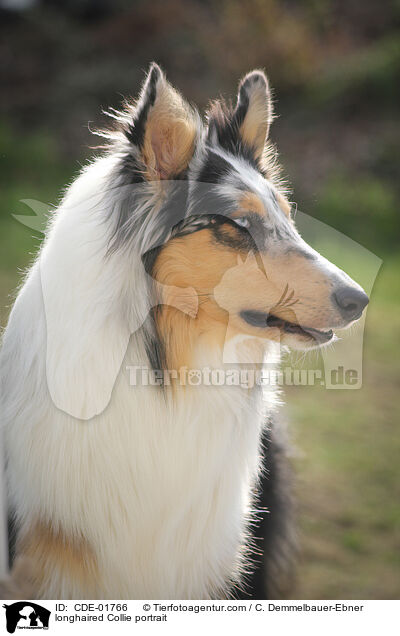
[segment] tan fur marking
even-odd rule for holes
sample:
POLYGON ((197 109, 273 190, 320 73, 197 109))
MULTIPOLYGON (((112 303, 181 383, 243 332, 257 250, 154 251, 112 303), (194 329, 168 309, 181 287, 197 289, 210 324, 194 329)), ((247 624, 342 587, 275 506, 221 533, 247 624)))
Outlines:
MULTIPOLYGON (((219 230, 220 234, 226 238, 228 238, 237 239, 239 230, 238 227, 233 226, 228 224, 224 224, 219 230)), ((239 217, 243 215, 243 211, 242 210, 242 214, 238 214, 237 216, 239 217)))
MULTIPOLYGON (((193 287, 198 296, 198 311, 196 317, 192 312, 192 317, 167 304, 162 306, 156 316, 157 329, 165 345, 168 369, 176 369, 185 365, 190 366, 194 350, 198 344, 222 350, 227 340, 240 334, 284 343, 289 336, 278 327, 256 327, 247 324, 240 315, 243 310, 251 310, 263 312, 303 326, 319 329, 329 328, 332 318, 331 290, 328 280, 310 261, 300 255, 283 253, 273 254, 257 254, 242 252, 214 241, 211 230, 206 229, 190 235, 172 240, 161 251, 155 263, 154 277, 160 284, 182 288, 193 287)), ((305 334, 296 338, 311 339, 305 334)), ((185 301, 182 308, 188 310, 185 301)))
POLYGON ((166 306, 174 307, 194 318, 196 317, 198 309, 198 296, 195 289, 192 287, 184 288, 173 286, 164 286, 161 286, 162 301, 166 306))
POLYGON ((72 539, 63 534, 61 530, 56 530, 52 528, 50 523, 38 522, 31 530, 27 532, 17 541, 17 553, 23 555, 32 565, 34 590, 46 589, 46 581, 55 573, 62 573, 63 578, 73 581, 79 585, 85 593, 85 597, 88 598, 92 589, 95 597, 95 583, 98 579, 98 572, 95 558, 90 547, 85 539, 72 539))
POLYGON ((234 217, 241 216, 245 213, 249 212, 258 214, 260 216, 265 216, 266 212, 265 208, 261 200, 255 193, 251 192, 246 192, 241 198, 239 202, 239 211, 232 216, 234 217))
POLYGON ((237 251, 215 246, 211 231, 204 230, 169 242, 161 252, 157 259, 153 276, 160 284, 185 288, 192 286, 198 295, 198 311, 196 317, 192 318, 173 307, 166 304, 160 310, 156 318, 157 327, 162 338, 166 345, 168 368, 173 369, 189 364, 195 341, 209 333, 214 346, 223 346, 229 315, 213 300, 213 290, 218 284, 225 271, 236 264, 237 251), (187 280, 191 281, 189 286, 187 280))
POLYGON ((290 214, 291 208, 290 204, 285 197, 278 192, 277 194, 277 198, 279 205, 284 213, 290 218, 290 214))
POLYGON ((143 156, 147 171, 147 176, 150 180, 157 179, 168 179, 182 172, 187 166, 193 154, 197 128, 195 116, 189 106, 185 104, 183 98, 166 82, 158 92, 156 101, 150 113, 147 121, 143 149, 143 156))
POLYGON ((255 150, 256 157, 260 158, 262 155, 268 132, 270 116, 269 105, 264 86, 253 92, 250 98, 250 104, 242 125, 240 128, 240 133, 244 142, 255 150))

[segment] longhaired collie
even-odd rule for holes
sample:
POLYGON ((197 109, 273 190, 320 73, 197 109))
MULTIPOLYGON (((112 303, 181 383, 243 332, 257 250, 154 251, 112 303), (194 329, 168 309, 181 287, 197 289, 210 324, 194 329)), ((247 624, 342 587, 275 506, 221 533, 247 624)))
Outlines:
MULTIPOLYGON (((268 429, 275 402, 274 389, 235 381, 245 370, 260 370, 265 363, 278 364, 280 346, 303 349, 322 346, 334 338, 333 330, 357 321, 369 299, 348 276, 312 249, 297 233, 287 196, 276 175, 275 161, 268 138, 272 109, 267 77, 256 70, 242 78, 234 107, 217 100, 211 105, 205 122, 168 82, 157 64, 152 64, 138 99, 111 113, 114 120, 102 153, 72 183, 51 220, 44 243, 17 297, 4 336, 1 353, 1 415, 6 458, 8 503, 15 533, 15 560, 18 580, 24 584, 23 563, 35 598, 203 599, 228 597, 243 585, 257 559, 267 559, 271 590, 279 577, 291 531, 285 523, 285 472, 268 468, 269 457, 284 455, 278 433, 268 429), (266 501, 264 557, 252 555, 251 533, 266 501), (265 498, 258 502, 263 434, 266 442, 265 498)), ((14 571, 8 587, 18 596, 14 571)))

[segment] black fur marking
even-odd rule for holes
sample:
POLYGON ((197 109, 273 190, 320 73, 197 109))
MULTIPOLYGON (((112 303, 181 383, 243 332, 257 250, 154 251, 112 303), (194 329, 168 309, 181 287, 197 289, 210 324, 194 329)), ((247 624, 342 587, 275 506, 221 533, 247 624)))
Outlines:
POLYGON ((15 559, 16 548, 17 534, 17 527, 16 516, 10 509, 8 512, 7 524, 8 526, 8 561, 9 569, 11 569, 15 559))
POLYGON ((213 183, 201 182, 195 183, 192 182, 192 188, 189 203, 190 216, 198 216, 209 215, 213 216, 218 215, 229 217, 237 208, 234 198, 230 198, 218 192, 218 188, 213 183))
POLYGON ((244 82, 240 87, 238 96, 238 100, 237 105, 233 114, 233 120, 235 126, 238 130, 243 123, 250 104, 249 95, 247 91, 248 83, 244 82))
POLYGON ((188 184, 184 175, 180 175, 180 177, 176 177, 176 180, 180 182, 174 187, 172 192, 158 212, 158 223, 160 228, 165 228, 164 237, 161 239, 163 243, 170 234, 174 227, 180 223, 185 218, 187 209, 188 188, 188 184))
POLYGON ((212 108, 209 115, 209 125, 208 140, 211 141, 215 133, 217 141, 221 147, 235 155, 241 156, 251 165, 257 170, 259 170, 259 165, 256 157, 254 148, 244 143, 241 137, 239 130, 248 107, 248 97, 246 93, 243 104, 239 104, 235 110, 228 106, 225 102, 221 101, 215 103, 212 108))
POLYGON ((245 228, 243 228, 235 224, 233 220, 228 219, 225 217, 221 217, 215 219, 215 223, 210 225, 212 231, 213 237, 216 242, 235 250, 246 251, 252 251, 257 252, 258 248, 255 241, 249 231, 245 228), (237 236, 234 236, 230 233, 224 232, 224 227, 227 223, 234 227, 237 232, 237 236))
POLYGON ((157 93, 156 88, 158 81, 162 75, 160 68, 156 64, 152 64, 146 83, 142 100, 135 115, 132 123, 124 133, 130 142, 140 148, 142 147, 145 132, 146 124, 150 108, 154 105, 157 93))
POLYGON ((293 586, 295 565, 297 556, 297 546, 295 522, 296 515, 292 485, 293 481, 292 470, 288 456, 289 445, 282 430, 282 423, 270 420, 268 428, 264 432, 262 440, 264 470, 259 483, 257 505, 263 512, 260 522, 257 527, 252 527, 252 537, 256 547, 263 552, 262 557, 257 558, 253 572, 245 579, 245 588, 239 598, 270 599, 287 598, 293 586))
MULTIPOLYGON (((159 370, 166 369, 166 356, 165 347, 157 331, 156 322, 157 314, 162 310, 160 305, 156 305, 151 310, 142 328, 144 336, 146 353, 152 370, 159 370)), ((153 271, 156 260, 162 248, 163 247, 157 247, 148 251, 142 256, 142 260, 146 273, 153 278, 153 271)), ((149 290, 149 294, 155 294, 154 288, 149 290)), ((151 300, 157 303, 159 298, 152 298, 151 300)))
POLYGON ((157 306, 151 310, 151 311, 144 326, 145 348, 149 363, 152 369, 156 371, 165 369, 167 368, 165 346, 157 332, 156 323, 157 314, 163 309, 159 306, 157 306))
POLYGON ((203 215, 201 216, 190 216, 174 227, 173 232, 172 230, 171 238, 177 238, 182 237, 186 235, 195 233, 209 227, 211 221, 209 220, 212 218, 207 215, 203 215))
POLYGON ((157 258, 163 246, 158 246, 146 252, 142 257, 142 261, 146 272, 149 276, 153 276, 153 269, 157 258))
MULTIPOLYGON (((124 162, 123 169, 118 172, 119 176, 123 175, 127 182, 121 182, 121 189, 122 195, 117 199, 108 211, 108 218, 112 219, 113 225, 113 231, 109 241, 108 253, 113 252, 127 245, 139 232, 141 224, 145 222, 144 218, 134 218, 133 212, 143 198, 143 188, 139 185, 146 182, 138 173, 130 174, 127 170, 124 162)), ((175 177, 176 184, 165 184, 170 190, 157 216, 157 229, 155 243, 148 248, 164 244, 169 237, 173 228, 185 218, 187 207, 188 185, 185 172, 175 177)), ((135 166, 134 157, 130 165, 135 166)))
POLYGON ((198 181, 202 183, 219 184, 222 180, 226 176, 233 170, 231 164, 222 157, 211 150, 210 150, 202 169, 198 177, 198 181))
POLYGON ((294 231, 288 223, 284 225, 280 225, 279 227, 275 226, 271 228, 271 233, 275 239, 282 241, 287 238, 288 240, 293 239, 297 240, 297 237, 294 231))
POLYGON ((265 89, 265 99, 268 99, 267 94, 268 86, 266 78, 262 72, 256 71, 247 76, 240 85, 238 95, 236 107, 234 109, 223 100, 218 101, 213 104, 209 114, 209 129, 208 138, 211 139, 215 133, 218 142, 224 149, 236 155, 240 155, 250 163, 255 169, 260 170, 259 162, 256 158, 256 149, 244 142, 240 133, 240 128, 244 121, 250 105, 250 91, 253 85, 262 83, 265 89))
POLYGON ((268 245, 268 239, 273 235, 273 231, 266 226, 262 218, 257 213, 248 213, 243 215, 251 224, 247 227, 243 227, 237 224, 234 218, 223 216, 218 217, 218 222, 211 226, 215 240, 234 249, 257 252, 261 252, 267 249, 268 245), (224 226, 229 223, 237 232, 237 237, 233 237, 231 233, 224 232, 224 226))
POLYGON ((144 167, 140 161, 132 154, 128 154, 121 158, 120 173, 124 178, 124 181, 129 184, 145 183, 144 172, 144 167))

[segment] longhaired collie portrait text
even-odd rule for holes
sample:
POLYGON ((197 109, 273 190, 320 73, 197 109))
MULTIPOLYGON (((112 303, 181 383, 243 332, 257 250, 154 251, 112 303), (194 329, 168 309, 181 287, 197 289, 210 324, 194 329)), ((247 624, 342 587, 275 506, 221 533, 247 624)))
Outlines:
POLYGON ((221 100, 211 104, 205 121, 168 82, 157 64, 152 64, 138 99, 111 113, 112 129, 100 133, 106 139, 103 152, 72 183, 51 219, 42 248, 17 297, 3 339, 1 354, 1 416, 6 458, 8 504, 14 541, 12 570, 1 592, 19 597, 18 581, 33 598, 206 599, 249 594, 275 598, 284 588, 293 559, 295 538, 284 437, 272 417, 277 402, 273 388, 238 385, 230 380, 233 371, 278 364, 280 346, 303 350, 322 346, 334 339, 334 329, 348 326, 360 317, 369 299, 357 283, 311 248, 296 231, 287 194, 278 178, 274 153, 268 137, 272 111, 268 81, 263 71, 252 71, 240 81, 236 103, 231 107, 221 100), (143 382, 143 369, 154 371, 151 382, 143 382), (197 382, 198 372, 208 369, 207 381, 197 382))

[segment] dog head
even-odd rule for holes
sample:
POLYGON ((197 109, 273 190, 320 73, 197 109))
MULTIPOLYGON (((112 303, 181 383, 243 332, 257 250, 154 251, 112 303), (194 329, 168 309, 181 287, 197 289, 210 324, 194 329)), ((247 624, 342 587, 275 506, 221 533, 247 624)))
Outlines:
MULTIPOLYGON (((169 84, 158 66, 152 65, 140 98, 132 113, 126 117, 123 131, 131 146, 131 170, 156 188, 164 185, 158 212, 153 215, 153 224, 159 227, 155 233, 162 238, 157 247, 151 250, 151 275, 162 285, 191 290, 198 297, 199 311, 191 318, 201 331, 215 331, 219 325, 229 324, 233 333, 245 333, 280 342, 293 348, 300 349, 323 345, 332 339, 334 329, 347 327, 359 318, 369 299, 357 283, 309 246, 300 236, 291 213, 292 207, 275 175, 268 136, 272 115, 271 97, 267 78, 262 71, 253 71, 240 82, 235 107, 229 107, 222 101, 215 102, 209 110, 207 125, 203 126, 198 115, 169 84)), ((190 294, 183 293, 183 305, 191 306, 190 294)))

